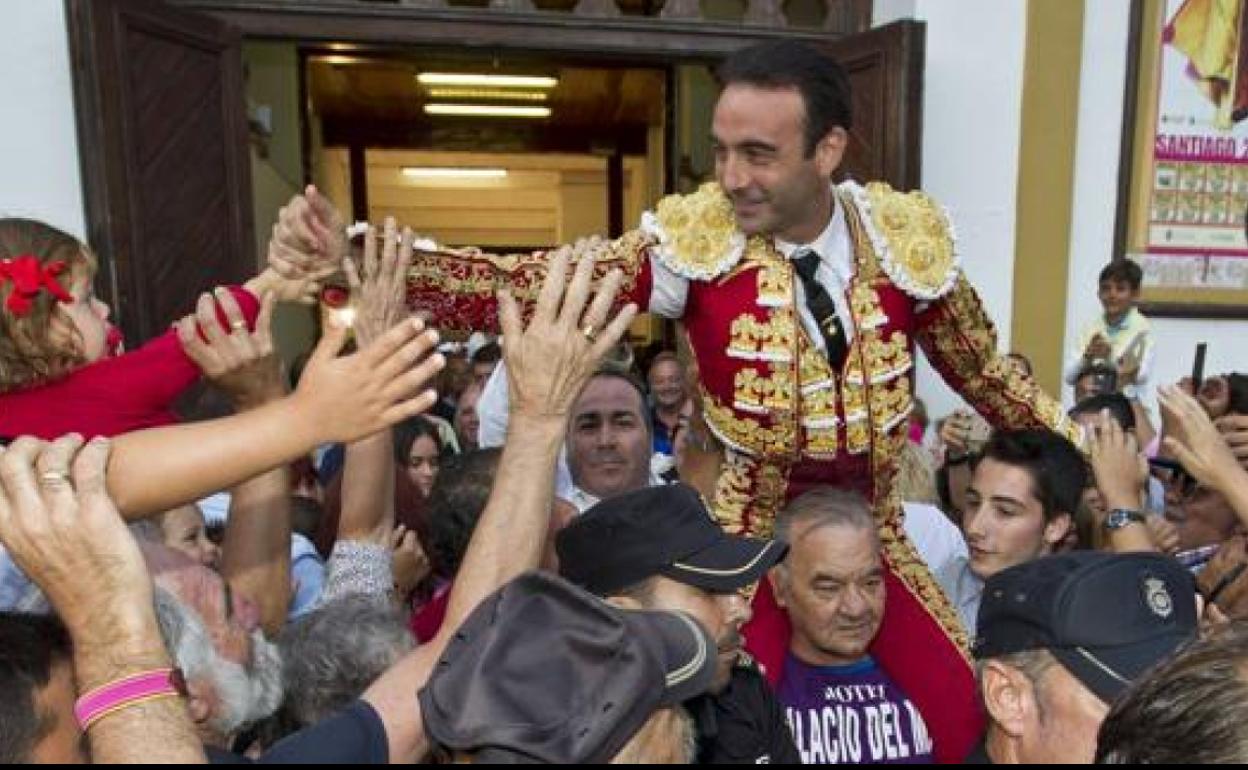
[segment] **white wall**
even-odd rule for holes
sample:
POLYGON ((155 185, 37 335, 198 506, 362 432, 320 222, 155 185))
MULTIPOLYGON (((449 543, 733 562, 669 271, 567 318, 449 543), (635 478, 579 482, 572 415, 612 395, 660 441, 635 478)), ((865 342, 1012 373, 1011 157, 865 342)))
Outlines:
MULTIPOLYGON (((1072 350, 1079 328, 1102 311, 1096 297, 1096 281, 1100 270, 1112 257, 1118 186, 1118 159, 1120 149, 1123 93, 1126 86, 1126 51, 1130 0, 1097 0, 1086 2, 1080 92, 1080 98, 1066 324, 1065 351, 1072 350)), ((1170 383, 1190 374, 1195 343, 1209 342, 1206 372, 1213 373, 1234 370, 1248 371, 1248 355, 1243 354, 1242 340, 1248 339, 1248 321, 1225 321, 1153 318, 1158 350, 1154 383, 1170 383)), ((1063 394, 1067 404, 1073 399, 1068 387, 1063 394)))
POLYGON ((0 126, 0 216, 23 216, 42 220, 81 238, 86 231, 80 178, 64 4, 58 0, 40 0, 36 2, 5 2, 0 37, 0 104, 4 105, 0 126))
POLYGON ((873 13, 872 26, 880 26, 899 19, 915 17, 917 0, 875 0, 872 7, 873 13))
MULTIPOLYGON (((874 23, 879 24, 909 16, 927 22, 923 112, 922 187, 950 209, 957 231, 966 274, 978 290, 991 317, 995 320, 1002 350, 1008 350, 1012 301, 1016 205, 1026 24, 1026 0, 885 0, 876 2, 874 23)), ((918 372, 918 392, 932 416, 944 415, 962 402, 922 360, 918 372)))
MULTIPOLYGON (((1085 3, 1078 118, 1064 345, 1064 356, 1074 348, 1080 329, 1101 311, 1096 295, 1097 276, 1112 255, 1118 190, 1118 160, 1121 144, 1122 108, 1126 74, 1126 51, 1131 0, 1097 0, 1085 3)), ((1063 401, 1069 406, 1073 400, 1073 390, 1068 386, 1063 386, 1063 401)))

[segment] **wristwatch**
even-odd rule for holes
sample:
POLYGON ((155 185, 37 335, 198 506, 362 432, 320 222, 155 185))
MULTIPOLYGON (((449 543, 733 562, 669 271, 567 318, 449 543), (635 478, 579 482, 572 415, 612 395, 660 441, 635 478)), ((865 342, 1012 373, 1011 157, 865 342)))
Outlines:
POLYGON ((1109 511, 1103 525, 1105 530, 1110 531, 1117 531, 1127 526, 1132 523, 1145 523, 1145 517, 1140 511, 1129 509, 1117 508, 1109 511))

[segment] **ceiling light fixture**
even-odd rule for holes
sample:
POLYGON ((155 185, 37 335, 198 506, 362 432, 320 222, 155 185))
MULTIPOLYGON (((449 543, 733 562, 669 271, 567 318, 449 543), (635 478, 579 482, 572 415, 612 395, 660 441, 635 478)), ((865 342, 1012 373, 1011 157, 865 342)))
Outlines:
POLYGON ((402 167, 402 175, 411 178, 438 179, 455 178, 488 179, 505 178, 508 173, 506 169, 498 168, 466 168, 444 167, 402 167))
POLYGON ((329 55, 320 55, 313 57, 314 61, 325 64, 339 66, 345 65, 362 64, 371 61, 366 57, 343 54, 331 54, 329 55))
POLYGON ((503 89, 473 88, 457 87, 435 87, 428 89, 428 96, 433 99, 460 99, 526 101, 542 102, 549 98, 549 93, 544 91, 530 91, 503 89))
POLYGON ((558 83, 558 79, 553 77, 537 76, 499 75, 472 73, 444 73, 426 72, 417 74, 418 81, 425 85, 483 87, 514 88, 554 88, 558 83))
POLYGON ((464 104, 425 104, 424 113, 431 115, 454 116, 491 117, 539 118, 545 118, 551 116, 551 108, 542 106, 515 106, 464 104))

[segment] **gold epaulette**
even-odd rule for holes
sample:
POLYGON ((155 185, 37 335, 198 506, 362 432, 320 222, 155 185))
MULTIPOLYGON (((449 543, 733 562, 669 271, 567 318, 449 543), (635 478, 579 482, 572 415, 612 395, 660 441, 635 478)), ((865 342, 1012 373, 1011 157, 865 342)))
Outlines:
POLYGON ((737 227, 731 202, 716 183, 707 183, 690 195, 671 195, 660 200, 654 211, 643 214, 641 229, 653 241, 652 254, 669 270, 690 280, 711 280, 731 270, 745 253, 746 237, 737 227))
POLYGON ((870 183, 865 188, 853 182, 844 182, 839 188, 848 193, 858 209, 881 266, 893 283, 914 298, 927 301, 939 299, 952 289, 959 275, 960 263, 953 226, 942 206, 921 191, 902 193, 881 182, 870 183))

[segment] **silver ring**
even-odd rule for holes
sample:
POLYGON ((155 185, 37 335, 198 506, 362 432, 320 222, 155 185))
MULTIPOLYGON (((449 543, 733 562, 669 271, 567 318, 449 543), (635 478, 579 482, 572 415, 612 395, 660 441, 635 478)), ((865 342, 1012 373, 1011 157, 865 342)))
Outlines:
POLYGON ((593 324, 591 323, 585 325, 581 330, 581 332, 586 339, 592 344, 596 342, 596 338, 598 333, 595 329, 593 324))

